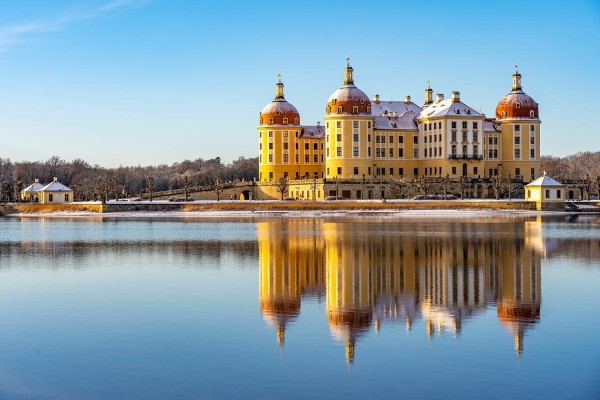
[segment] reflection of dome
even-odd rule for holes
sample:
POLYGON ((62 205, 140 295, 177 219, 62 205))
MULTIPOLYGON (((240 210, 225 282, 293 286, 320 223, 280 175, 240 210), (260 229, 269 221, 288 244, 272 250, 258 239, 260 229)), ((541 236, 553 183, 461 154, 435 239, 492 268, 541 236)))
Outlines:
POLYGON ((327 314, 330 329, 332 336, 336 339, 344 342, 345 346, 346 358, 349 368, 352 366, 355 354, 355 342, 358 337, 368 330, 372 320, 372 315, 370 311, 349 311, 329 310, 327 314))
POLYGON ((540 303, 524 303, 518 304, 509 301, 505 301, 497 304, 497 310, 498 318, 506 329, 513 333, 514 341, 514 347, 519 357, 523 351, 523 343, 526 329, 540 321, 540 303))
POLYGON ((345 71, 344 85, 331 94, 327 102, 326 114, 351 115, 371 115, 371 103, 369 97, 361 90, 354 85, 352 74, 353 70, 349 63, 349 59, 347 59, 347 65, 345 71))
POLYGON ((260 114, 260 125, 289 125, 300 126, 300 117, 296 108, 290 103, 285 100, 283 90, 284 86, 280 78, 279 81, 276 85, 276 95, 275 99, 264 107, 260 114))
POLYGON ((261 313, 266 322, 276 327, 278 344, 280 349, 282 349, 285 339, 285 329, 286 325, 296 319, 296 318, 300 313, 301 303, 300 299, 262 299, 260 302, 261 313))
POLYGON ((498 103, 496 109, 496 119, 539 119, 538 103, 523 91, 521 85, 521 76, 517 70, 513 76, 513 84, 512 91, 502 98, 498 103))

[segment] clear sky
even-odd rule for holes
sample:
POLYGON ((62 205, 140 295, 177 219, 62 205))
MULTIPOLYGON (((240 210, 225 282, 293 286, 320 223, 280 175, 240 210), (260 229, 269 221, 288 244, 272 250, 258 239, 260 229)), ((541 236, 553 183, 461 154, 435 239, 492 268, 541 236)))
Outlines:
POLYGON ((519 64, 524 90, 539 103, 542 123, 542 154, 565 155, 587 150, 600 151, 600 125, 595 121, 594 104, 600 95, 600 1, 429 1, 425 2, 317 1, 203 1, 181 0, 0 0, 0 157, 16 160, 44 160, 55 154, 67 160, 79 158, 105 166, 170 163, 187 159, 220 157, 225 161, 257 155, 257 127, 259 111, 273 98, 278 73, 283 74, 286 98, 299 109, 303 124, 314 124, 323 118, 326 100, 342 83, 346 55, 350 54, 356 85, 370 96, 378 92, 382 99, 402 100, 407 93, 420 105, 428 79, 435 92, 461 91, 461 101, 493 117, 498 100, 510 91, 515 62, 519 64))

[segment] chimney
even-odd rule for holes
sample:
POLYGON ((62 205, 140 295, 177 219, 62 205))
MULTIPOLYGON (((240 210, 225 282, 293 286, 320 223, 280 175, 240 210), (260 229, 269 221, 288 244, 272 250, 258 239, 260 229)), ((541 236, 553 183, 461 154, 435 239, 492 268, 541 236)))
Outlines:
POLYGON ((55 182, 59 181, 58 180, 57 177, 54 177, 53 180, 55 182))
POLYGON ((411 97, 412 96, 408 95, 404 97, 406 98, 405 99, 404 102, 408 104, 409 103, 411 103, 411 97))
POLYGON ((317 121, 317 127, 320 127, 320 121, 317 121))
POLYGON ((35 183, 39 183, 39 179, 36 178, 35 181, 35 183))
POLYGON ((374 97, 374 101, 377 105, 380 101, 379 98, 379 94, 375 94, 374 97))
POLYGON ((455 102, 459 102, 460 100, 460 92, 458 91, 453 91, 452 94, 452 101, 455 102))
POLYGON ((436 95, 436 103, 438 103, 444 100, 444 94, 441 93, 436 95))

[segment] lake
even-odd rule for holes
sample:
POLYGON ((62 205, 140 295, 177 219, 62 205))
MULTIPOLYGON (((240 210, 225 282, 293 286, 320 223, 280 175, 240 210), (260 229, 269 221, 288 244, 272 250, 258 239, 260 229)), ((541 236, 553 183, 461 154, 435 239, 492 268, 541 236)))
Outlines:
POLYGON ((0 399, 54 399, 343 398, 600 398, 600 218, 596 216, 454 216, 436 216, 428 217, 379 217, 375 216, 239 218, 0 218, 0 399))

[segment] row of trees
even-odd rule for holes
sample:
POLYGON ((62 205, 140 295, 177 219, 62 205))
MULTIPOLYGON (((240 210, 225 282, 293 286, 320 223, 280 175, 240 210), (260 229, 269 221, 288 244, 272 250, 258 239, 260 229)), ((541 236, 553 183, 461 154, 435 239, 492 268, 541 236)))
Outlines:
POLYGON ((168 165, 105 168, 98 165, 92 165, 80 159, 67 162, 56 155, 47 160, 32 162, 28 161, 14 162, 6 158, 0 158, 0 201, 17 201, 21 190, 38 179, 42 183, 49 183, 55 177, 64 184, 74 189, 77 200, 105 200, 139 195, 143 193, 184 189, 186 199, 193 188, 212 186, 218 177, 219 182, 252 181, 258 176, 258 158, 247 158, 241 157, 227 164, 221 162, 221 158, 188 160, 168 165))

